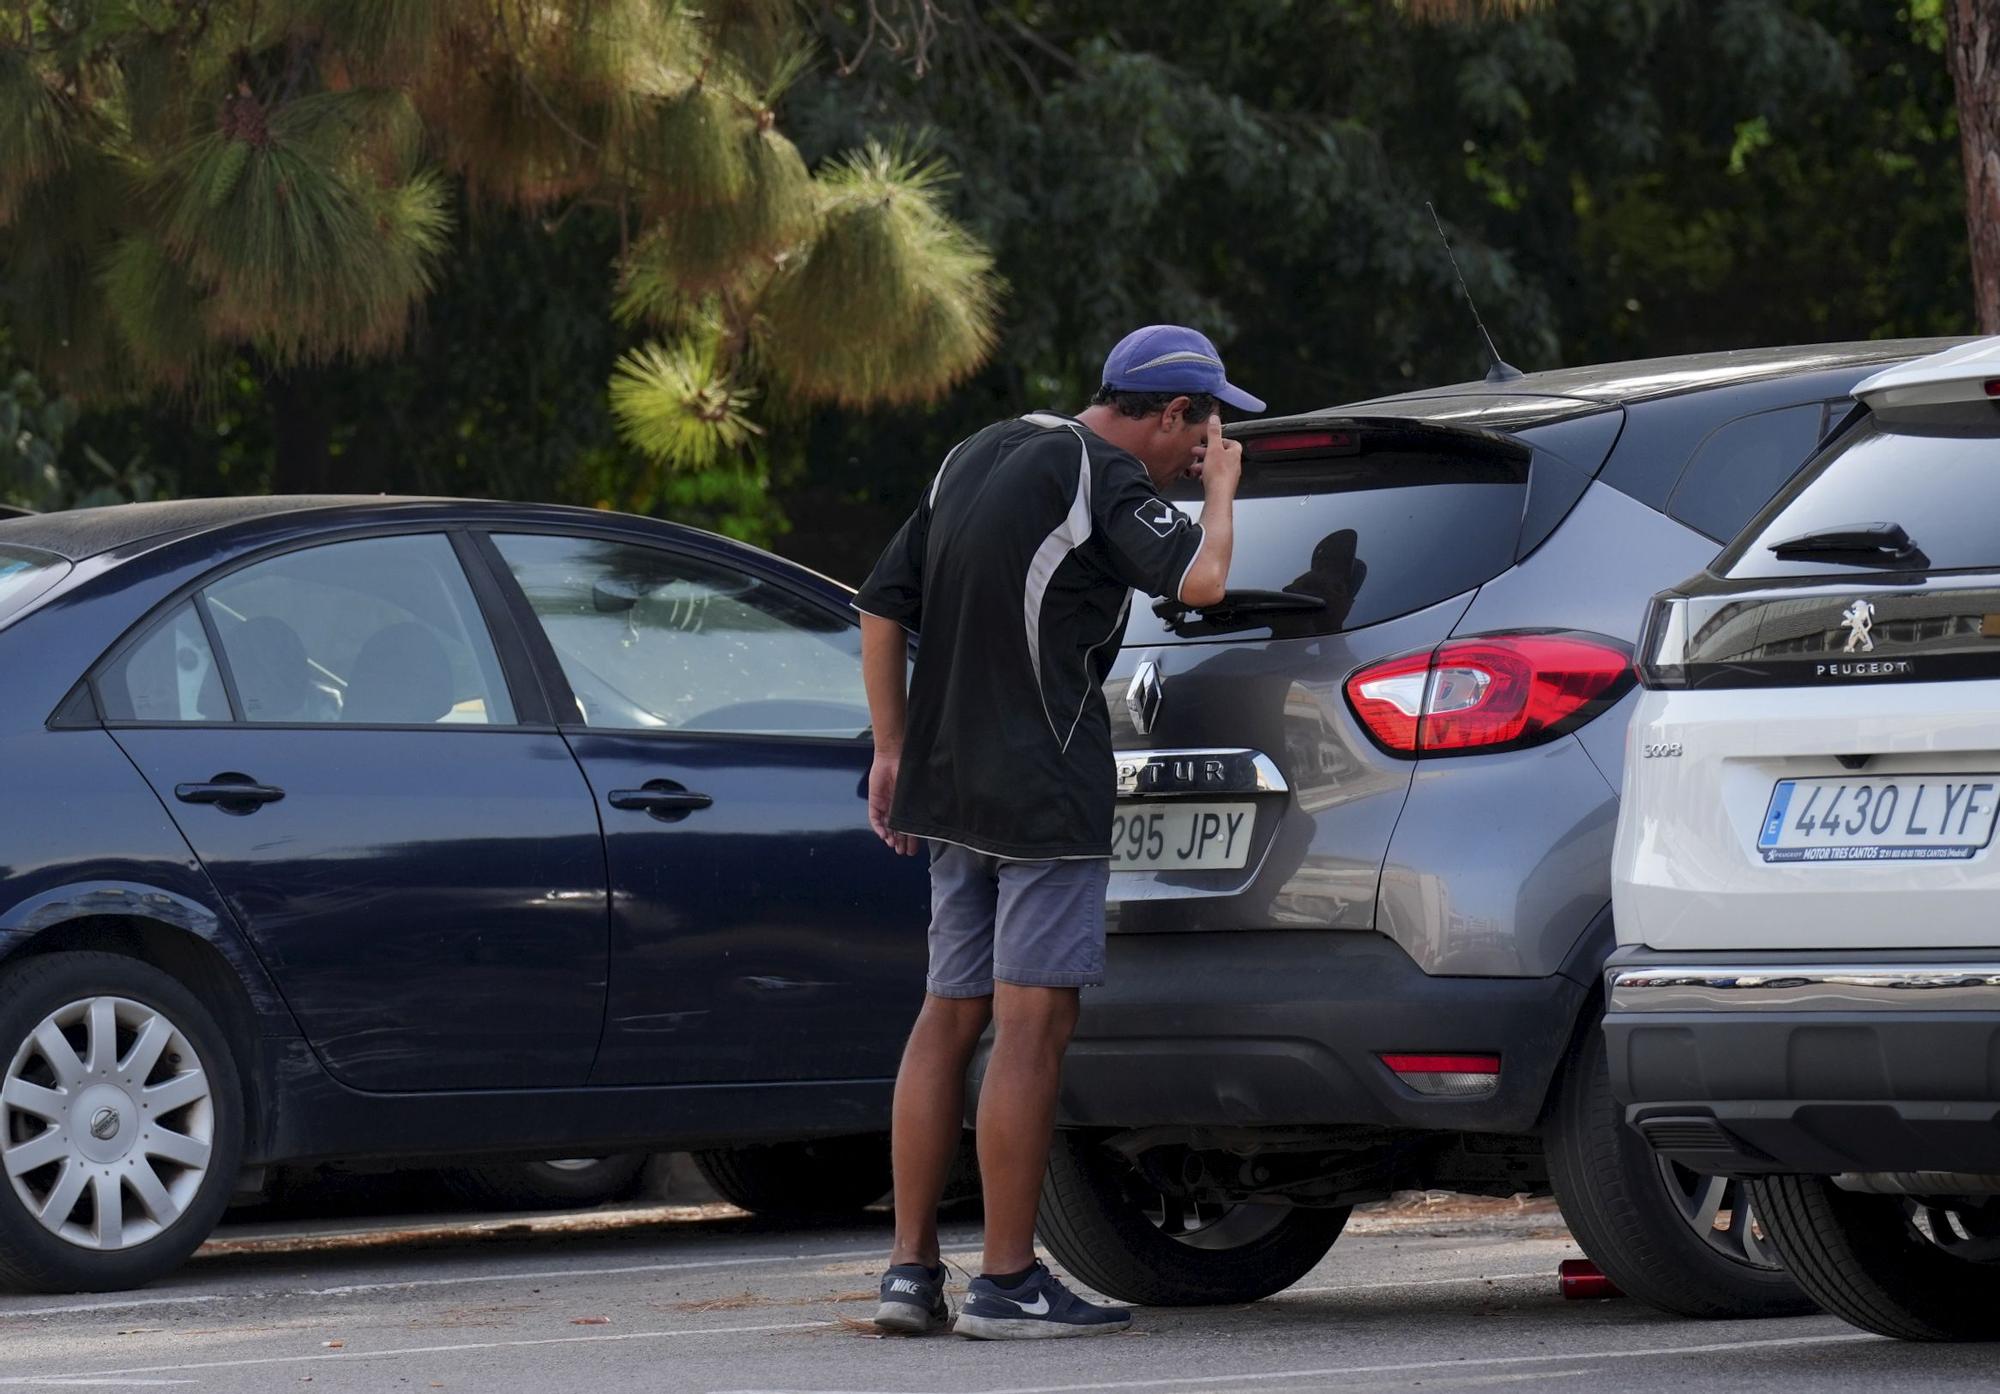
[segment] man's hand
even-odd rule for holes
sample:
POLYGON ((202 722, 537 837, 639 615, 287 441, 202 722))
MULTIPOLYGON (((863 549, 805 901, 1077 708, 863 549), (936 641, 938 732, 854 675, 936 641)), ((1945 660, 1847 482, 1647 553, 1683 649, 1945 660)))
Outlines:
POLYGON ((1219 603, 1226 595, 1233 548, 1233 502, 1240 481, 1242 449, 1240 443, 1223 437, 1219 412, 1208 419, 1206 441, 1198 448, 1198 473, 1204 488, 1204 503, 1200 521, 1203 536, 1200 548, 1184 575, 1177 598, 1188 607, 1203 608, 1219 603))
POLYGON ((870 825, 877 835, 897 853, 905 856, 916 855, 919 839, 891 829, 888 822, 896 788, 900 763, 900 755, 877 751, 871 767, 868 786, 868 804, 870 825))
POLYGON ((1223 436, 1220 412, 1213 412, 1208 419, 1206 439, 1197 449, 1197 463, 1190 473, 1203 481, 1205 497, 1213 498, 1220 494, 1233 500, 1240 482, 1242 451, 1241 443, 1223 436))
POLYGON ((909 650, 902 626, 884 618, 864 612, 861 616, 863 669, 876 754, 868 778, 869 825, 886 844, 901 855, 915 855, 920 839, 893 831, 888 824, 896 789, 906 717, 909 650))

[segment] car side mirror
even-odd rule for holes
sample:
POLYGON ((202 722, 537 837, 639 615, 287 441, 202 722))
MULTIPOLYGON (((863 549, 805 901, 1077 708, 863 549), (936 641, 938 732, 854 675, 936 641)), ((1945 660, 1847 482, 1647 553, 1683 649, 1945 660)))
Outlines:
POLYGON ((629 612, 646 593, 645 588, 634 582, 617 578, 599 578, 592 584, 592 607, 599 613, 613 614, 629 612))

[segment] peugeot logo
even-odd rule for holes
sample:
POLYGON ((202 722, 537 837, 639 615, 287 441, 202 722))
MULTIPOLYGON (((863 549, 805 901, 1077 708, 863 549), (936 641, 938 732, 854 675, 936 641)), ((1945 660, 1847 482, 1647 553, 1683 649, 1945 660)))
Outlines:
POLYGON ((1142 736, 1150 734, 1158 716, 1164 693, 1164 685, 1158 664, 1150 659, 1140 664, 1126 692, 1126 703, 1135 731, 1142 736))
POLYGON ((1843 650, 1844 653, 1871 652, 1875 647, 1871 631, 1876 608, 1867 599, 1857 599, 1842 613, 1842 623, 1850 632, 1843 650))
POLYGON ((120 1125, 119 1115, 113 1108, 101 1108, 92 1116, 89 1126, 91 1134, 98 1140, 109 1140, 118 1132, 120 1125))

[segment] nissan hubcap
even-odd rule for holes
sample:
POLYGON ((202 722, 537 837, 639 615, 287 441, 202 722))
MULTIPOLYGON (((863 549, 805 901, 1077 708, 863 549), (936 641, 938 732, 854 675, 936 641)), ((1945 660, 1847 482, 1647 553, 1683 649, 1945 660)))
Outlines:
POLYGON ((0 1086, 0 1165, 15 1197, 47 1230, 82 1248, 119 1251, 148 1241, 172 1224, 193 1200, 209 1170, 216 1113, 208 1076, 189 1040, 166 1016, 134 1000, 108 996, 77 1000, 47 1015, 15 1050, 0 1086))

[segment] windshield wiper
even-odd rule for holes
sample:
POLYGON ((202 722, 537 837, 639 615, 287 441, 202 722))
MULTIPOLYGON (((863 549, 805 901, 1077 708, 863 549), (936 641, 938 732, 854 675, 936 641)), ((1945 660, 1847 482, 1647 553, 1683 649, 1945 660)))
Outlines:
POLYGON ((1194 618, 1209 626, 1228 627, 1255 622, 1255 617, 1262 615, 1317 612, 1327 608, 1326 600, 1296 590, 1228 590, 1219 602, 1205 607, 1190 606, 1172 597, 1154 601, 1153 610, 1171 629, 1178 629, 1194 618))
POLYGON ((1845 525, 1809 532, 1771 544, 1767 549, 1781 558, 1847 553, 1856 553, 1904 559, 1921 553, 1902 525, 1892 522, 1875 522, 1845 525))

